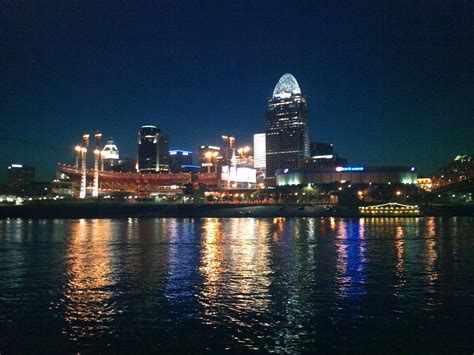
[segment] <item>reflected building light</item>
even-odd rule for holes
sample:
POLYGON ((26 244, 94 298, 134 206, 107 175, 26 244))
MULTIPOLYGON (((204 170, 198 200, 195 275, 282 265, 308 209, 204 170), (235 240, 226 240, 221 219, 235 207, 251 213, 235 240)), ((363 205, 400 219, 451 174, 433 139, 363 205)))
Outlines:
POLYGON ((112 233, 110 220, 100 219, 89 221, 82 219, 72 225, 71 235, 67 249, 66 261, 68 259, 68 266, 66 274, 68 278, 66 296, 66 303, 65 320, 66 328, 64 332, 69 335, 71 340, 77 340, 81 338, 97 336, 98 327, 89 326, 93 324, 102 324, 102 329, 107 327, 107 322, 111 322, 117 311, 115 307, 107 302, 112 296, 111 286, 116 283, 112 276, 111 254, 107 242, 112 233))

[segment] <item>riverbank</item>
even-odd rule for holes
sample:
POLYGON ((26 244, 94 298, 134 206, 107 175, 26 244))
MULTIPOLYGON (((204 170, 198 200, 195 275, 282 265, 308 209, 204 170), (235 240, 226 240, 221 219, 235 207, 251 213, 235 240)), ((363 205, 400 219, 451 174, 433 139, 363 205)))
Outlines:
MULTIPOLYGON (((82 203, 60 202, 46 203, 19 205, 10 205, 0 206, 0 218, 113 218, 136 217, 179 217, 192 218, 215 217, 257 217, 261 218, 282 217, 319 217, 323 216, 344 217, 359 217, 357 207, 336 206, 332 208, 326 208, 320 205, 309 206, 282 204, 261 205, 241 204, 169 204, 143 203, 124 203, 86 202, 82 203)), ((474 216, 474 205, 436 205, 423 208, 422 216, 474 216)))

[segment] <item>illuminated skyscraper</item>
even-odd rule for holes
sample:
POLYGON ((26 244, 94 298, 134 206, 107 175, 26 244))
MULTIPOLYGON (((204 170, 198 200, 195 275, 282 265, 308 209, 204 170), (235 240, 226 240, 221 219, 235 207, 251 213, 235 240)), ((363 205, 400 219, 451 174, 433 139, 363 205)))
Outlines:
POLYGON ((254 134, 254 168, 259 169, 265 169, 266 167, 266 134, 264 133, 260 133, 258 134, 254 134))
POLYGON ((233 154, 235 153, 236 145, 236 138, 230 135, 222 135, 221 151, 220 155, 222 156, 222 163, 225 164, 229 164, 233 154))
POLYGON ((107 143, 102 150, 102 156, 103 168, 106 170, 113 170, 114 167, 118 164, 119 160, 119 151, 116 144, 115 144, 113 140, 108 140, 107 143))
POLYGON ((307 103, 305 97, 301 95, 301 91, 295 78, 290 74, 284 74, 278 82, 274 90, 272 99, 268 101, 266 121, 266 172, 268 177, 274 177, 277 169, 296 168, 302 166, 305 158, 309 156, 309 145, 308 112, 307 103))
POLYGON ((170 159, 170 171, 173 173, 177 173, 186 172, 193 169, 190 167, 195 167, 195 169, 201 167, 193 165, 193 155, 192 151, 178 149, 174 149, 169 151, 170 159))
POLYGON ((169 148, 168 135, 153 125, 146 125, 141 127, 138 133, 138 171, 146 173, 153 172, 169 172, 169 148))

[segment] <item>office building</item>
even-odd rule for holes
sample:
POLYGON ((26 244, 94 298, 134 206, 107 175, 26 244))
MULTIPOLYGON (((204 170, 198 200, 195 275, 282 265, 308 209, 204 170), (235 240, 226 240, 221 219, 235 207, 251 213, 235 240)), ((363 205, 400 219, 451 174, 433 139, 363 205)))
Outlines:
POLYGON ((102 150, 101 156, 103 164, 103 170, 114 170, 114 167, 118 165, 119 159, 119 151, 117 146, 114 142, 113 140, 108 140, 107 143, 102 150))
POLYGON ((258 134, 254 134, 254 168, 259 169, 265 169, 266 167, 266 134, 264 133, 260 133, 258 134))
POLYGON ((176 149, 169 151, 169 155, 170 171, 173 173, 180 173, 185 171, 183 169, 189 170, 188 168, 193 165, 193 156, 192 151, 176 149))
POLYGON ((6 185, 9 191, 18 194, 22 194, 26 192, 27 186, 33 184, 35 181, 35 167, 19 164, 10 164, 7 168, 6 181, 6 185))
POLYGON ((222 135, 221 149, 220 156, 222 157, 221 162, 223 164, 230 164, 232 157, 235 152, 236 146, 236 138, 230 135, 222 135))
POLYGON ((138 133, 138 171, 142 173, 169 172, 169 148, 168 135, 155 126, 151 125, 146 125, 141 127, 138 133))
POLYGON ((217 146, 209 145, 201 145, 199 148, 199 164, 202 168, 202 172, 213 173, 217 173, 217 167, 218 161, 222 159, 221 152, 221 148, 217 146))
POLYGON ((299 86, 295 78, 290 74, 284 74, 278 82, 274 90, 272 99, 268 101, 266 120, 266 169, 267 177, 275 177, 275 172, 279 169, 293 169, 302 166, 304 161, 309 155, 308 109, 306 99, 302 94, 299 86))

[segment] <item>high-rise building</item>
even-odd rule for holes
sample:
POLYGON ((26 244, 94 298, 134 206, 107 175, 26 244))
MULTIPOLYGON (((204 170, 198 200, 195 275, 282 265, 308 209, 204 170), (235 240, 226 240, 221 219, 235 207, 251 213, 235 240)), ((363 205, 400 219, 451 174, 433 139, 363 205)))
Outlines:
POLYGON ((173 173, 178 173, 190 171, 189 167, 193 165, 193 156, 191 151, 176 149, 169 151, 170 159, 170 171, 173 173))
POLYGON ((199 163, 202 167, 202 172, 206 172, 211 173, 209 172, 217 173, 217 168, 218 162, 222 159, 221 152, 221 148, 217 146, 209 145, 201 145, 199 148, 199 163))
POLYGON ((168 135, 153 125, 146 125, 141 127, 138 133, 138 171, 143 173, 156 172, 169 172, 169 148, 168 135))
POLYGON ((27 186, 33 184, 35 181, 35 167, 19 164, 10 164, 7 168, 6 185, 10 192, 17 193, 25 193, 27 186))
POLYGON ((236 138, 230 135, 222 135, 221 152, 220 154, 222 158, 222 164, 229 164, 232 157, 235 152, 236 146, 236 138))
POLYGON ((293 75, 287 73, 282 76, 275 87, 272 98, 268 102, 266 120, 266 169, 267 177, 275 177, 275 172, 279 169, 293 169, 302 166, 305 158, 309 156, 308 109, 306 99, 301 93, 300 87, 293 75))
POLYGON ((265 169, 266 167, 266 134, 264 133, 257 133, 259 134, 254 134, 254 168, 259 169, 265 169))
POLYGON ((115 165, 118 165, 119 159, 119 151, 117 146, 114 142, 113 140, 108 140, 107 143, 102 150, 102 154, 101 152, 103 165, 104 170, 114 170, 115 165))

